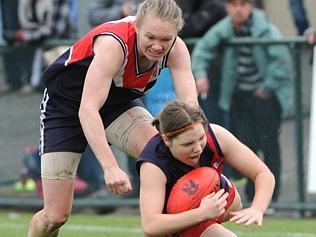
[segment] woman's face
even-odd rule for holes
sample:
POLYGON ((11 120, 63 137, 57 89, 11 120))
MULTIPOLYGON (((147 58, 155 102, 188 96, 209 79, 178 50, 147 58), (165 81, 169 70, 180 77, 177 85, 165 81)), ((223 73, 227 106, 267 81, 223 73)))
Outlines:
POLYGON ((174 40, 177 34, 176 26, 172 22, 168 21, 161 21, 159 18, 148 15, 144 19, 140 26, 136 28, 137 36, 138 52, 141 57, 144 56, 151 61, 157 61, 167 54, 167 53, 171 47, 174 40))
POLYGON ((206 144, 206 135, 204 127, 202 123, 198 123, 191 128, 185 131, 172 139, 164 138, 165 143, 169 148, 174 157, 180 161, 188 165, 193 166, 197 165, 199 162, 200 156, 206 144))

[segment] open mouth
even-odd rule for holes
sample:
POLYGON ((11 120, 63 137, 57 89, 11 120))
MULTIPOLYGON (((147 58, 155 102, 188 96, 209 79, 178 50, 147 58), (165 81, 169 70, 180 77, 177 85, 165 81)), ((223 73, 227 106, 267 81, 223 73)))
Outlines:
POLYGON ((163 52, 159 51, 159 52, 148 50, 149 55, 153 57, 161 57, 163 54, 163 52))
POLYGON ((198 159, 199 159, 200 155, 195 155, 197 156, 191 156, 190 158, 191 160, 198 159))

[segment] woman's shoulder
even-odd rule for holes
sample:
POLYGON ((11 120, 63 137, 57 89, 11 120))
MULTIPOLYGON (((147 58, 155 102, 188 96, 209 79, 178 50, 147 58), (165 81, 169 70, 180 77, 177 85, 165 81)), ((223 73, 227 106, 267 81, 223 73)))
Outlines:
POLYGON ((189 58, 189 52, 187 47, 183 39, 181 39, 178 35, 173 45, 169 52, 168 57, 168 66, 171 67, 181 61, 184 62, 185 58, 189 58))
POLYGON ((140 158, 145 157, 152 157, 156 154, 157 150, 157 148, 163 141, 161 136, 158 133, 150 139, 145 146, 140 156, 140 158))
POLYGON ((184 41, 181 37, 177 36, 175 40, 174 45, 172 47, 171 52, 176 51, 176 52, 181 51, 186 51, 187 49, 187 47, 184 41))
POLYGON ((158 134, 157 134, 149 140, 149 141, 144 148, 137 161, 136 166, 138 171, 140 170, 140 166, 145 163, 149 163, 153 164, 161 169, 165 173, 168 168, 170 168, 169 157, 170 155, 168 150, 164 144, 162 137, 158 134))
POLYGON ((226 129, 223 127, 217 124, 213 123, 209 123, 209 125, 214 133, 216 137, 216 135, 221 135, 226 129))
POLYGON ((211 123, 209 124, 220 146, 221 146, 221 145, 226 139, 228 135, 229 137, 231 133, 225 128, 217 124, 211 123))

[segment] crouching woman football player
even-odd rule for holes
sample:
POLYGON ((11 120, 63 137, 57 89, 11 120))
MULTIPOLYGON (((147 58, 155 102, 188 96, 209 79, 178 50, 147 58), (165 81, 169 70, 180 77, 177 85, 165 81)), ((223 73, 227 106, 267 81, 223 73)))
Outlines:
MULTIPOLYGON (((249 225, 255 223, 261 227, 264 213, 270 202, 275 183, 274 177, 266 165, 247 147, 235 138, 229 131, 215 124, 208 124, 203 112, 198 105, 188 104, 178 101, 174 101, 167 105, 152 123, 160 132, 150 140, 144 149, 137 163, 137 169, 140 175, 141 186, 140 191, 140 206, 142 227, 146 236, 171 236, 190 237, 194 236, 211 237, 232 237, 237 235, 220 224, 228 220, 240 224, 249 225), (209 194, 202 199, 199 207, 177 214, 167 214, 167 203, 169 195, 173 186, 179 178, 195 168, 206 166, 214 168, 221 177, 220 188, 218 192, 209 194), (255 183, 255 195, 250 207, 242 209, 240 196, 237 191, 221 173, 225 161, 255 183)), ((182 202, 180 196, 178 202, 182 202)))

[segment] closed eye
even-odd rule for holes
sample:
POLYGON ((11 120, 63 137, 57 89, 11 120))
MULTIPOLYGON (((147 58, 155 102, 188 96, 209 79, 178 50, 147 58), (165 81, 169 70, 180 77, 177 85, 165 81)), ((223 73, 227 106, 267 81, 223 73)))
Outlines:
POLYGON ((204 140, 205 136, 205 134, 204 134, 200 137, 199 141, 200 141, 204 140))
POLYGON ((173 39, 168 39, 170 38, 166 39, 162 39, 163 42, 168 42, 172 40, 173 39))

